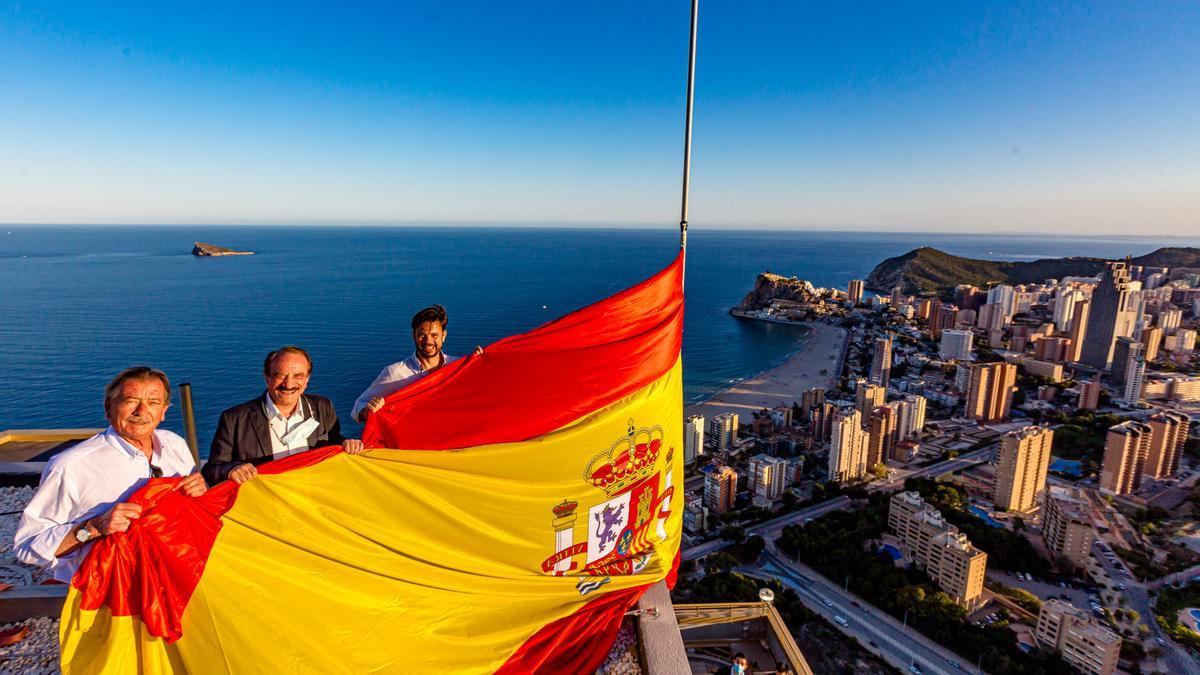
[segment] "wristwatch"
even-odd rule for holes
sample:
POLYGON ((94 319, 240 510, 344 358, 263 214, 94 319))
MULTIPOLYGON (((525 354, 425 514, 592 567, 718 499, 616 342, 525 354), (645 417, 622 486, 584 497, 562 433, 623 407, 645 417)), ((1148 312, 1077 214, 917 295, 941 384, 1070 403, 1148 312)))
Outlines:
POLYGON ((93 533, 86 521, 75 533, 75 539, 82 544, 87 542, 97 537, 99 535, 93 533))

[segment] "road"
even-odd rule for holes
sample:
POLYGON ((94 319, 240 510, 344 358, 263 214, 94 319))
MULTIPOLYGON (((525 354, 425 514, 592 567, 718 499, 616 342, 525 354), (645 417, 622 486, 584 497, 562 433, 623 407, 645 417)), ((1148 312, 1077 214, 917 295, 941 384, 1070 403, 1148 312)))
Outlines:
POLYGON ((820 615, 844 633, 858 640, 864 648, 876 654, 902 671, 907 671, 915 663, 923 674, 953 675, 974 670, 971 665, 963 666, 960 657, 912 629, 907 629, 903 623, 824 577, 804 564, 789 560, 772 546, 763 553, 761 571, 745 570, 747 574, 767 579, 777 579, 787 587, 796 591, 806 607, 820 615), (847 625, 842 625, 835 617, 840 617, 847 625))
MULTIPOLYGON (((833 511, 846 508, 852 503, 848 497, 838 497, 746 528, 748 536, 762 536, 771 544, 783 527, 800 522, 805 519, 814 519, 833 511), (774 532, 774 536, 767 535, 774 532)), ((716 539, 694 546, 685 550, 682 556, 683 560, 696 559, 718 551, 728 546, 731 542, 721 539, 716 539)))
POLYGON ((1093 544, 1093 555, 1102 569, 1102 577, 1107 577, 1110 586, 1124 585, 1126 590, 1120 591, 1126 601, 1125 607, 1135 610, 1150 629, 1149 638, 1142 643, 1147 650, 1158 645, 1153 642, 1157 638, 1166 642, 1166 647, 1159 647, 1163 654, 1160 661, 1165 667, 1165 672, 1175 674, 1200 675, 1200 666, 1190 656, 1187 650, 1169 639, 1161 630, 1154 618, 1151 599, 1145 585, 1137 581, 1118 557, 1115 563, 1109 561, 1098 544, 1093 544))

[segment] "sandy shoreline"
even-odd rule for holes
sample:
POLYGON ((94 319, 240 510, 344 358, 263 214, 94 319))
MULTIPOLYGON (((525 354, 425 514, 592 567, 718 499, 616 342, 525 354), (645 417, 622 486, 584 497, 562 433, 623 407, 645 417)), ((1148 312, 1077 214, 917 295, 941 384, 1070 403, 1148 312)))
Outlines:
POLYGON ((752 420, 752 413, 784 404, 789 405, 800 400, 802 392, 815 387, 828 388, 837 384, 839 358, 849 334, 847 329, 823 323, 814 322, 804 324, 812 330, 804 347, 790 355, 783 364, 721 390, 708 400, 686 406, 685 415, 702 414, 707 419, 725 412, 739 413, 739 422, 745 424, 752 420), (822 369, 828 370, 826 375, 819 374, 822 369))

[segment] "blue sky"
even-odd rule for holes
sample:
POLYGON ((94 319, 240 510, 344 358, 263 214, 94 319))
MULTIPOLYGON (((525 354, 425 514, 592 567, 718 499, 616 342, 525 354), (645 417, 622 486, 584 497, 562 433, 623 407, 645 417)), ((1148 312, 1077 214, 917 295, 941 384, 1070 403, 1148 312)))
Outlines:
MULTIPOLYGON (((461 2, 331 5, 244 3, 10 3, 0 5, 0 222, 295 223, 474 221, 669 225, 677 221, 689 4, 685 2, 461 2)), ((703 1, 700 14, 691 222, 696 226, 943 231, 1004 231, 1196 234, 1200 224, 1200 3, 892 3, 833 8, 787 2, 703 1)))

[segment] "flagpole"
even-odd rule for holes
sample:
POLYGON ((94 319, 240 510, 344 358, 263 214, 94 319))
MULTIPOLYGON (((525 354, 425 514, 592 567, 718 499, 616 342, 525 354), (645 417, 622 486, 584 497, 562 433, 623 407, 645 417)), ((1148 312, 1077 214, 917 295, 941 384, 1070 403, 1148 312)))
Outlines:
POLYGON ((691 152, 694 82, 697 31, 698 0, 692 0, 691 7, 691 19, 687 86, 682 190, 680 230, 680 248, 686 253, 688 218, 688 202, 690 182, 690 156, 691 152))

